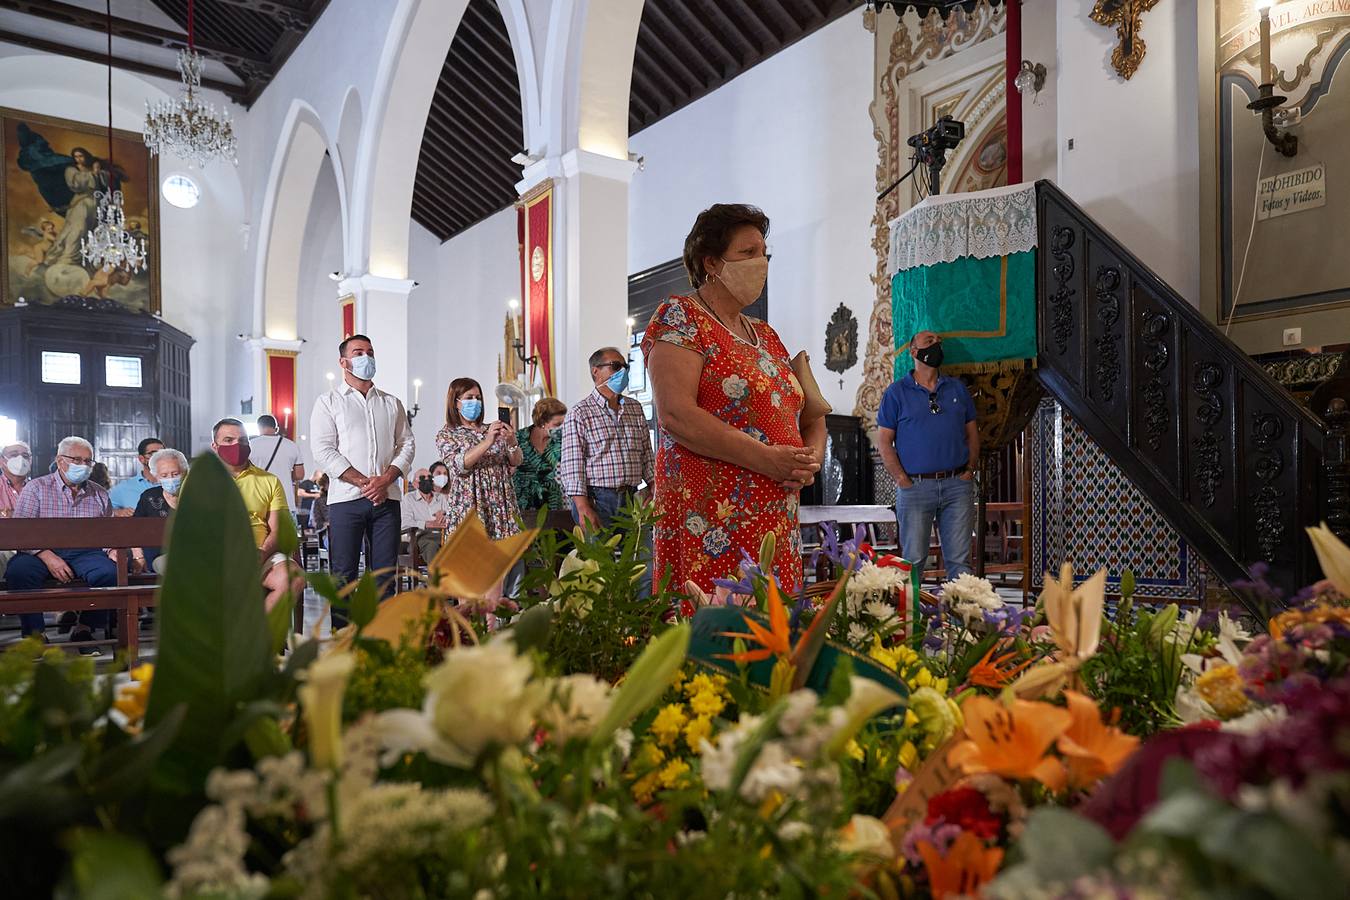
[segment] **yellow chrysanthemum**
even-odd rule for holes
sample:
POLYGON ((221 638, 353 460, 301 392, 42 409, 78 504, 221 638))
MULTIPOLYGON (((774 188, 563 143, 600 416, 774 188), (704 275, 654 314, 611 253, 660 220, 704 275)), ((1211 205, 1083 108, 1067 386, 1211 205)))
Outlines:
POLYGON ((687 716, 682 706, 678 704, 668 704, 658 713, 651 726, 651 731, 662 747, 670 748, 674 746, 688 720, 687 716))
POLYGON ((708 674, 700 672, 687 680, 682 687, 686 697, 692 697, 700 693, 718 693, 717 683, 708 674))
POLYGON ((701 742, 705 739, 711 740, 712 727, 710 718, 700 716, 690 721, 684 730, 685 741, 690 750, 696 752, 701 752, 701 742))
POLYGON ((660 770, 654 770, 634 783, 632 787, 633 797, 642 805, 651 803, 660 780, 660 770))
POLYGON ((898 673, 902 673, 919 661, 918 654, 910 647, 902 644, 891 647, 883 646, 879 637, 874 639, 873 645, 869 652, 870 657, 885 666, 898 673))
POLYGON ((685 785, 690 768, 688 764, 682 759, 672 759, 659 773, 659 781, 662 787, 672 789, 685 785))
POLYGON ((665 755, 661 749, 653 743, 644 741, 640 746, 633 759, 634 770, 644 772, 657 768, 665 761, 665 755))
POLYGON ((850 739, 845 748, 845 753, 852 759, 861 763, 864 758, 864 751, 856 740, 850 739))
POLYGON ((919 761, 918 750, 914 743, 906 740, 899 750, 899 765, 906 770, 912 770, 919 761))
POLYGON ((695 716, 704 717, 713 717, 721 713, 726 704, 722 697, 712 691, 703 691, 692 696, 689 700, 689 706, 695 716))
POLYGON ((1229 663, 1207 670, 1196 679, 1196 691, 1215 711, 1222 719, 1229 719, 1240 715, 1248 708, 1249 700, 1244 691, 1245 683, 1235 667, 1229 663))
POLYGON ((127 718, 129 729, 136 730, 144 719, 153 677, 154 667, 152 663, 145 663, 130 670, 129 674, 134 682, 120 687, 113 706, 127 718))

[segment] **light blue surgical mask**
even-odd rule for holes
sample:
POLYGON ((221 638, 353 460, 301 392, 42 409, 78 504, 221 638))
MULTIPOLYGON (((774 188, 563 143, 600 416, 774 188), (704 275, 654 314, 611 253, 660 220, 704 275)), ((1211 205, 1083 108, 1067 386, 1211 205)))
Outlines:
POLYGON ((472 421, 476 422, 480 419, 483 409, 483 405, 481 399, 471 398, 460 400, 460 411, 463 418, 468 421, 472 421))
POLYGON ((170 476, 159 479, 159 484, 166 494, 175 495, 178 493, 183 476, 170 476))
POLYGON ((610 390, 616 394, 621 394, 625 391, 629 384, 629 373, 628 369, 624 368, 613 373, 606 381, 606 385, 610 390))
POLYGON ((373 356, 364 355, 350 358, 350 370, 354 376, 361 380, 372 380, 376 372, 376 362, 373 356))
POLYGON ((80 464, 70 464, 65 473, 66 479, 72 484, 78 485, 86 481, 89 477, 92 471, 92 466, 80 464))

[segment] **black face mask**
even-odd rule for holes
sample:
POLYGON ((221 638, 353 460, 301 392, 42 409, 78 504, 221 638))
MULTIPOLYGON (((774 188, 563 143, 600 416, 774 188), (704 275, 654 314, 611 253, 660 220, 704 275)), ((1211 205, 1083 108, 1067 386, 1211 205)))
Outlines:
POLYGON ((419 490, 424 493, 432 493, 434 490, 434 483, 431 477, 425 476, 418 479, 418 486, 419 490))
POLYGON ((944 358, 944 351, 941 343, 937 343, 915 351, 915 358, 920 362, 932 368, 937 368, 941 366, 944 358))

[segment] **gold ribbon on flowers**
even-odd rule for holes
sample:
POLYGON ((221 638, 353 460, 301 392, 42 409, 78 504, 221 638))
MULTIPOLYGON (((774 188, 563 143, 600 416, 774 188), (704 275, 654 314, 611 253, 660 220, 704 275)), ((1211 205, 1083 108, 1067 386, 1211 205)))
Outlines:
POLYGON ((1025 672, 1009 688, 1018 698, 1035 699, 1059 694, 1066 687, 1082 691, 1081 679, 1078 673, 1083 663, 1094 655, 1099 645, 1104 604, 1106 571, 1100 570, 1078 587, 1074 587, 1071 564, 1065 562, 1058 580, 1047 572, 1042 598, 1052 637, 1058 649, 1050 658, 1025 672))

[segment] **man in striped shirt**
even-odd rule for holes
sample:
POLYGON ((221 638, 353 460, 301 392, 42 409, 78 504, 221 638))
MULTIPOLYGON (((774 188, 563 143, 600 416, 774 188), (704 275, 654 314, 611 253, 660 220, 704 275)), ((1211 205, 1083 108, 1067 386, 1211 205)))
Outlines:
MULTIPOLYGON (((89 480, 94 460, 93 446, 82 437, 68 436, 58 444, 55 472, 30 480, 20 494, 13 514, 15 518, 102 518, 111 516, 111 504, 107 490, 89 480)), ((61 549, 17 553, 5 570, 6 587, 13 591, 40 589, 50 577, 64 584, 78 578, 93 587, 111 587, 117 583, 115 563, 102 549, 61 549)), ((80 612, 70 636, 72 642, 93 640, 92 628, 107 628, 110 613, 106 610, 80 612)), ((20 615, 22 634, 42 633, 44 629, 43 613, 20 615)))

